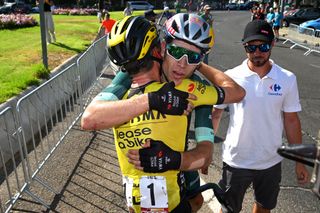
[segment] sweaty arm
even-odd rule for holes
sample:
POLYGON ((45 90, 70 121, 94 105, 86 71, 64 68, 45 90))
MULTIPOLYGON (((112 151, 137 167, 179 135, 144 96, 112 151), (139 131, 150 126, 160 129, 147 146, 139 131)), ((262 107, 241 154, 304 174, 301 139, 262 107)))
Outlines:
POLYGON ((183 171, 187 171, 201 169, 207 168, 210 164, 212 160, 213 150, 213 143, 209 141, 202 141, 197 143, 197 145, 194 149, 181 153, 181 162, 179 170, 183 171))
POLYGON ((215 136, 217 134, 219 127, 220 122, 224 109, 222 109, 214 108, 212 112, 212 122, 215 136))
POLYGON ((131 83, 131 80, 128 74, 123 72, 119 72, 114 78, 109 86, 96 96, 93 101, 89 104, 84 113, 81 120, 81 127, 86 130, 97 130, 109 128, 123 123, 144 112, 148 110, 148 99, 147 95, 138 96, 128 100, 121 100, 122 98, 130 87, 131 83))
MULTIPOLYGON (((287 139, 289 144, 301 144, 302 142, 301 124, 297 112, 284 112, 283 116, 284 120, 284 127, 287 139)), ((296 172, 298 183, 303 184, 307 183, 309 180, 309 173, 305 167, 304 164, 297 162, 296 165, 296 172)))
POLYGON ((98 130, 110 128, 114 126, 119 125, 126 122, 135 117, 145 112, 149 109, 148 96, 147 94, 143 94, 132 98, 127 100, 112 101, 108 101, 96 100, 92 101, 87 108, 84 113, 81 120, 81 127, 86 130, 98 130))
POLYGON ((161 88, 157 91, 132 97, 121 101, 122 98, 129 88, 124 74, 119 73, 108 87, 103 90, 89 105, 82 116, 81 123, 81 127, 86 130, 96 130, 108 128, 122 124, 149 110, 157 110, 165 114, 177 115, 188 114, 192 109, 192 105, 190 105, 187 99, 195 99, 194 95, 191 95, 186 92, 175 89, 175 85, 174 82, 163 84, 161 88))
POLYGON ((194 149, 183 152, 178 152, 171 149, 160 141, 153 141, 144 145, 144 149, 136 150, 129 150, 127 156, 130 163, 134 164, 136 168, 148 172, 162 172, 171 169, 176 169, 186 171, 201 169, 206 169, 210 164, 212 160, 214 135, 213 133, 211 117, 212 106, 202 106, 201 104, 205 103, 204 105, 219 103, 219 98, 218 91, 215 87, 211 87, 197 81, 184 80, 177 88, 189 91, 196 95, 198 99, 194 103, 196 107, 196 116, 195 129, 197 145, 194 149), (167 163, 156 163, 159 162, 169 162, 167 163), (163 156, 160 159, 159 156, 163 156), (170 159, 168 160, 162 160, 164 159, 170 159))
POLYGON ((231 78, 223 72, 217 69, 207 65, 205 63, 201 63, 198 69, 201 73, 209 79, 213 84, 222 88, 223 88, 225 94, 225 98, 223 103, 235 103, 240 101, 244 98, 245 94, 245 90, 239 85, 231 78))

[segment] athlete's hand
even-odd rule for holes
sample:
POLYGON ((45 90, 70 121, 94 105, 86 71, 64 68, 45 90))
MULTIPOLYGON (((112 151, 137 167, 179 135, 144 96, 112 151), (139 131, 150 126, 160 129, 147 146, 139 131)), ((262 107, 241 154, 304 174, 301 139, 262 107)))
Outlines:
POLYGON ((172 115, 181 115, 183 114, 187 115, 192 111, 193 105, 187 99, 195 100, 197 98, 192 94, 190 94, 186 92, 180 91, 174 88, 175 87, 175 83, 173 82, 169 82, 171 83, 166 83, 162 88, 157 91, 149 93, 148 94, 149 106, 150 110, 157 110, 162 113, 172 115))
POLYGON ((300 163, 297 162, 296 165, 296 172, 297 180, 299 184, 304 184, 308 183, 310 178, 309 177, 309 173, 304 164, 300 163))
POLYGON ((173 150, 161 141, 151 140, 153 139, 148 139, 142 148, 138 150, 129 150, 127 154, 128 160, 131 164, 133 164, 136 168, 145 172, 157 173, 164 172, 170 170, 177 170, 180 168, 181 160, 181 153, 173 150))
POLYGON ((200 169, 202 174, 208 175, 208 167, 204 167, 206 168, 202 168, 200 169))

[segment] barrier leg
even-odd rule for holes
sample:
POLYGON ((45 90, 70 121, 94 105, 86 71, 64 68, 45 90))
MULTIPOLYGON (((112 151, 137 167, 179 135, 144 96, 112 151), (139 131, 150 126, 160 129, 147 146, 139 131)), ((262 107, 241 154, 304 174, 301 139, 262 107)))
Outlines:
POLYGON ((61 194, 60 193, 54 190, 50 185, 40 178, 38 177, 34 177, 34 181, 35 180, 46 188, 53 193, 57 195, 57 194, 61 194))
POLYGON ((36 201, 40 203, 48 209, 50 209, 50 206, 46 203, 40 198, 38 197, 28 190, 24 191, 36 201))

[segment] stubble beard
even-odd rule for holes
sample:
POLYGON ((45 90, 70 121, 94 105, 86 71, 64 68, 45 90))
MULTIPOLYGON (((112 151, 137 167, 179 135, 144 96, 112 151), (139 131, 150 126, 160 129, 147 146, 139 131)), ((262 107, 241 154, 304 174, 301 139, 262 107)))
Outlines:
POLYGON ((269 63, 270 54, 267 58, 258 56, 257 57, 253 57, 249 59, 254 66, 256 67, 260 67, 264 66, 268 61, 269 63))

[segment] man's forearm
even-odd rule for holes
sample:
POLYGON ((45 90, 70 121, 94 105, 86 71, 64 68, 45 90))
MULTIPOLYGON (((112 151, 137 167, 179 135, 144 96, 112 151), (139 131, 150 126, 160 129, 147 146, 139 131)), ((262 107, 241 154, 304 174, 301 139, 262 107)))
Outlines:
POLYGON ((212 160, 213 150, 213 146, 212 142, 204 141, 198 143, 195 149, 190 150, 182 153, 181 156, 181 161, 180 170, 182 171, 186 171, 195 170, 208 167, 210 164, 212 160))
POLYGON ((239 85, 231 78, 223 72, 217 69, 207 65, 203 63, 201 63, 198 69, 201 73, 205 76, 215 85, 223 88, 225 93, 225 98, 224 103, 235 103, 240 101, 244 98, 245 94, 245 90, 239 85))
POLYGON ((222 109, 213 108, 212 115, 212 123, 214 131, 215 136, 216 135, 218 131, 219 126, 222 115, 224 110, 222 109))
POLYGON ((297 113, 284 113, 284 126, 287 139, 289 144, 300 144, 302 143, 302 139, 301 124, 297 113))
POLYGON ((144 94, 126 100, 114 101, 95 101, 90 104, 85 111, 82 117, 81 122, 81 127, 86 130, 97 130, 110 128, 124 123, 145 112, 149 109, 148 94, 144 94))

